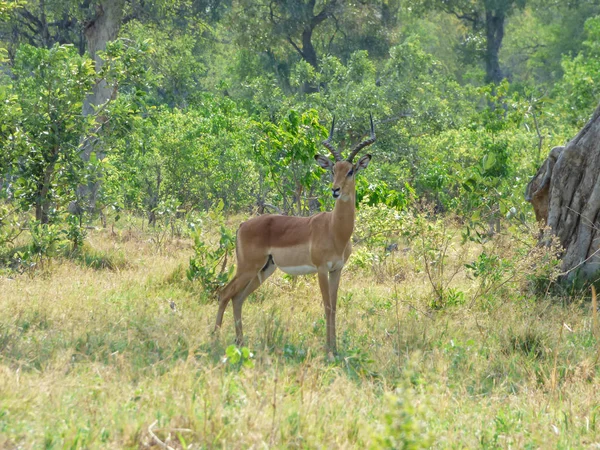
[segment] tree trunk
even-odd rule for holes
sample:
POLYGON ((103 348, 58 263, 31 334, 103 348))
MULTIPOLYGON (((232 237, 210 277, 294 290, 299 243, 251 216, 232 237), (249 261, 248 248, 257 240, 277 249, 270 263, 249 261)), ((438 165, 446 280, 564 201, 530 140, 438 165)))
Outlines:
MULTIPOLYGON (((106 49, 106 44, 116 38, 120 28, 125 0, 103 0, 97 7, 96 15, 93 20, 89 22, 85 28, 85 34, 87 45, 87 49, 95 63, 96 72, 99 72, 104 63, 98 53, 106 49)), ((88 115, 93 113, 96 107, 103 104, 110 99, 113 91, 111 86, 108 86, 105 80, 101 79, 97 83, 92 92, 87 97, 84 102, 83 111, 84 115, 88 115)))
MULTIPOLYGON (((312 42, 312 35, 313 29, 307 26, 302 33, 302 52, 301 54, 303 59, 312 66, 314 67, 315 71, 319 71, 319 61, 317 57, 317 53, 314 46, 312 42)), ((306 81, 302 85, 302 91, 306 94, 313 94, 319 91, 319 88, 313 84, 306 81)))
POLYGON ((562 270, 568 273, 568 278, 572 278, 578 273, 588 278, 600 270, 600 215, 600 104, 588 123, 565 147, 555 147, 528 185, 525 197, 533 205, 537 220, 549 227, 553 234, 557 236, 564 249, 562 257, 562 270))
MULTIPOLYGON (((302 36, 302 56, 304 60, 309 63, 317 72, 319 68, 318 63, 318 58, 312 40, 313 28, 307 26, 304 30, 302 36)), ((318 87, 308 82, 305 82, 302 89, 304 93, 313 93, 318 92, 318 87)))
POLYGON ((312 42, 313 27, 311 23, 311 26, 307 26, 304 30, 302 36, 302 55, 306 62, 308 62, 315 70, 319 69, 317 56, 316 51, 312 42))
MULTIPOLYGON (((319 70, 318 57, 312 41, 314 30, 318 25, 333 15, 333 11, 336 5, 336 0, 330 0, 318 14, 314 15, 314 9, 316 4, 316 0, 309 0, 307 4, 303 4, 303 16, 306 17, 302 34, 302 47, 300 48, 294 41, 291 35, 287 36, 288 41, 303 59, 312 66, 315 70, 319 70)), ((310 83, 306 82, 303 85, 303 93, 313 93, 318 91, 318 87, 310 83)))
POLYGON ((50 199, 48 198, 55 166, 55 158, 52 159, 45 168, 43 178, 38 188, 36 203, 36 220, 41 222, 43 224, 47 224, 49 220, 50 199))
POLYGON ((486 10, 486 53, 485 57, 486 67, 486 82, 498 84, 503 78, 499 62, 499 53, 502 43, 504 32, 505 12, 501 10, 496 11, 492 10, 486 10))
MULTIPOLYGON (((95 63, 96 72, 100 71, 104 62, 98 54, 106 49, 106 44, 116 38, 120 28, 125 0, 103 0, 97 6, 96 15, 86 26, 84 31, 87 44, 87 49, 95 63)), ((115 93, 113 87, 108 85, 104 79, 98 79, 91 93, 86 97, 83 107, 83 115, 87 116, 94 113, 98 107, 109 101, 115 93)), ((96 199, 99 182, 92 182, 85 186, 81 186, 79 190, 79 198, 86 198, 90 212, 96 208, 96 199)), ((94 141, 87 139, 84 143, 82 154, 82 159, 88 162, 93 151, 97 153, 98 159, 102 157, 102 148, 94 141)), ((99 124, 106 120, 103 116, 95 118, 99 124)))

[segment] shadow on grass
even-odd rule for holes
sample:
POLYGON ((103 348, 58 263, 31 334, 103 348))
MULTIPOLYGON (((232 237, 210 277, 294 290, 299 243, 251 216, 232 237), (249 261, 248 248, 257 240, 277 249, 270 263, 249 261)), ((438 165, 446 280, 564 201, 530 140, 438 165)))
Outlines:
POLYGON ((116 252, 108 252, 95 249, 88 246, 85 246, 80 250, 68 253, 66 257, 84 266, 97 270, 104 270, 119 271, 130 267, 130 265, 122 251, 116 252))

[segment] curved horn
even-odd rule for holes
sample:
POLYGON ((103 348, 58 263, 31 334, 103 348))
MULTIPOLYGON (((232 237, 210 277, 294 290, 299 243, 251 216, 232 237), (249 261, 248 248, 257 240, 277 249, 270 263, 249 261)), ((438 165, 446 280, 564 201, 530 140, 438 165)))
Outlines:
POLYGON ((331 128, 329 136, 326 140, 322 141, 322 143, 326 148, 330 150, 336 161, 340 161, 343 159, 341 155, 337 149, 335 149, 335 148, 331 142, 333 136, 335 120, 335 116, 334 115, 332 122, 331 128))
POLYGON ((347 161, 351 162, 359 151, 364 148, 374 143, 376 138, 375 136, 373 120, 370 113, 370 120, 371 130, 370 137, 357 144, 349 155, 347 161))

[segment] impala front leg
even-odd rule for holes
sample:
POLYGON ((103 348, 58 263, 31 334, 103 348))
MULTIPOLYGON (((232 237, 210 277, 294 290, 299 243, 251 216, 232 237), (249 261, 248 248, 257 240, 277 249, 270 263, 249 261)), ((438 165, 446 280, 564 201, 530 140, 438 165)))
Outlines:
POLYGON ((323 304, 324 307, 326 320, 327 346, 328 351, 336 352, 335 345, 335 337, 332 333, 332 323, 331 319, 332 315, 332 311, 330 299, 330 293, 328 273, 325 271, 319 271, 318 274, 319 284, 322 296, 323 304))
POLYGON ((341 275, 341 269, 329 272, 329 292, 330 312, 330 316, 331 326, 330 324, 331 337, 327 337, 329 338, 333 344, 332 348, 335 355, 337 350, 336 347, 336 317, 337 301, 338 291, 341 275))
POLYGON ((232 303, 233 303, 234 318, 235 324, 236 337, 235 342, 237 346, 243 346, 243 338, 242 315, 242 309, 243 303, 245 298, 234 298, 232 303))

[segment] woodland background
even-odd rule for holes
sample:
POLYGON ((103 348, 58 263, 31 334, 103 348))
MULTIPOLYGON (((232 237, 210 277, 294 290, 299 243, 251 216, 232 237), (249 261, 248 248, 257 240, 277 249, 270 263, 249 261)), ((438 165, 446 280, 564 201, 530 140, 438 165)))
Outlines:
POLYGON ((563 145, 585 125, 600 99, 600 3, 595 0, 376 0, 372 1, 270 0, 22 0, 0 2, 0 297, 0 445, 8 448, 151 447, 195 448, 261 446, 411 448, 433 447, 586 447, 598 441, 598 348, 596 316, 590 310, 590 294, 577 279, 561 284, 560 245, 537 246, 538 228, 531 206, 524 199, 525 186, 554 146, 563 145), (322 351, 324 324, 314 279, 277 277, 247 302, 244 313, 249 347, 234 347, 230 310, 220 339, 210 334, 216 308, 213 293, 231 277, 236 226, 248 216, 265 212, 304 215, 333 208, 328 176, 313 161, 335 115, 335 141, 345 148, 367 135, 369 113, 374 117, 377 138, 370 167, 357 180, 358 213, 353 255, 342 277, 340 356, 329 362, 322 351))

